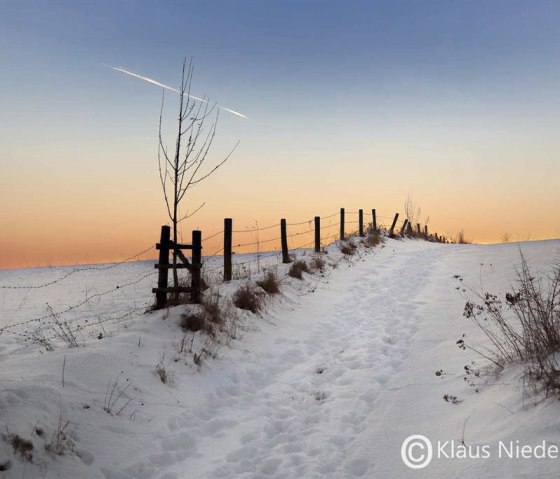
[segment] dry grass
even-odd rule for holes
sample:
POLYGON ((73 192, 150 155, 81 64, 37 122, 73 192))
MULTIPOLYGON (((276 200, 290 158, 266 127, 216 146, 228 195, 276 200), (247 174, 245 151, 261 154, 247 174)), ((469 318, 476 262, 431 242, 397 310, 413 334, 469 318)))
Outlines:
POLYGON ((466 238, 466 237, 462 228, 457 235, 455 242, 457 244, 471 244, 472 242, 472 240, 466 238))
POLYGON ((11 434, 9 437, 9 441, 13 449, 14 454, 20 456, 23 460, 28 462, 32 462, 33 456, 33 452, 34 448, 33 443, 29 440, 23 438, 17 434, 11 434))
POLYGON ((233 298, 233 303, 237 308, 250 311, 255 314, 261 310, 262 306, 262 301, 261 297, 254 289, 254 287, 249 284, 241 287, 234 293, 233 298))
POLYGON ((356 250, 356 246, 352 243, 347 241, 340 244, 340 252, 346 256, 350 256, 354 255, 356 250))
POLYGON ((269 294, 274 295, 280 293, 280 288, 279 281, 276 274, 272 271, 269 271, 262 280, 257 280, 257 285, 263 289, 263 290, 269 294))
POLYGON ((460 339, 459 343, 460 347, 473 349, 500 367, 508 363, 520 362, 524 364, 526 382, 537 391, 544 391, 546 395, 560 396, 560 259, 555 263, 552 276, 548 280, 548 287, 545 292, 540 281, 532 273, 524 257, 521 255, 521 267, 517 274, 518 287, 501 299, 494 294, 486 293, 479 295, 480 303, 466 302, 464 316, 472 320, 484 333, 492 344, 491 348, 475 349, 460 339))
POLYGON ((225 312, 227 308, 218 293, 212 294, 205 294, 196 310, 192 310, 181 315, 180 321, 180 325, 183 330, 194 332, 203 331, 210 336, 214 336, 215 332, 214 326, 222 327, 226 321, 226 316, 225 312))
POLYGON ((325 260, 320 256, 316 255, 311 259, 311 269, 317 271, 323 272, 326 264, 325 260))
POLYGON ((371 232, 367 234, 367 235, 363 241, 362 241, 365 247, 369 248, 374 247, 378 245, 382 242, 382 238, 380 234, 377 232, 371 232))
POLYGON ((307 264, 304 260, 297 260, 292 263, 288 272, 288 276, 298 279, 303 279, 303 272, 310 273, 310 270, 307 264))

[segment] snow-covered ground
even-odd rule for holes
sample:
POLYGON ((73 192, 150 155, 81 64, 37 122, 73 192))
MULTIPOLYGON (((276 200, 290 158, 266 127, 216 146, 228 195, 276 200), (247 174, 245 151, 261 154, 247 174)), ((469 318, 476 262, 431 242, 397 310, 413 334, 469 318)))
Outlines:
MULTIPOLYGON (((48 287, 33 289, 0 289, 0 426, 0 467, 10 461, 9 468, 0 477, 125 478, 365 478, 440 477, 452 478, 559 477, 560 459, 551 457, 551 446, 560 446, 560 405, 558 400, 533 396, 520 382, 520 368, 511 367, 499 373, 473 352, 460 350, 455 342, 465 334, 471 341, 485 343, 478 329, 461 315, 465 301, 475 291, 505 292, 514 281, 520 247, 534 270, 546 275, 559 253, 560 241, 497 245, 443 245, 414 240, 390 240, 371 250, 361 246, 355 256, 343 258, 336 245, 330 245, 325 274, 305 274, 303 282, 286 276, 287 267, 271 256, 262 263, 276 268, 282 280, 282 295, 268 298, 262 314, 239 313, 240 329, 236 339, 220 347, 217 358, 207 358, 195 366, 178 323, 185 306, 144 314, 155 278, 152 262, 130 263, 113 268, 82 271, 48 287), (422 469, 412 470, 402 460, 402 444, 410 435, 424 435, 433 445, 432 461, 422 469), (54 318, 76 328, 79 347, 69 348, 55 335, 54 318), (11 442, 16 435, 33 443, 31 463, 15 455, 11 442), (544 441, 549 458, 508 458, 525 445, 537 456, 544 441), (461 443, 477 458, 452 457, 461 443), (465 364, 482 371, 479 377, 465 379, 465 364), (168 375, 165 385, 155 370, 162 364, 168 375), (444 401, 445 394, 458 398, 456 403, 444 401)), ((64 276, 72 267, 0 271, 0 286, 40 285, 64 276)), ((429 446, 415 445, 409 450, 412 462, 426 456, 429 446)), ((222 287, 226 295, 246 279, 222 287)))

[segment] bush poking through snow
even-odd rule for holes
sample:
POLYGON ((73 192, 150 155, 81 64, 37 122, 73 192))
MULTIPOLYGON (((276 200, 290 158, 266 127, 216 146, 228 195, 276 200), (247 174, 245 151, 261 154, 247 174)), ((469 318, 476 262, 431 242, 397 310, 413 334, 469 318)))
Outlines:
POLYGON ((373 231, 368 233, 366 237, 363 241, 364 246, 368 248, 374 247, 380 244, 382 241, 381 235, 378 232, 373 232, 373 231))
POLYGON ((0 462, 0 472, 6 471, 10 469, 11 467, 11 461, 7 460, 8 461, 0 462))
POLYGON ((129 378, 121 381, 122 371, 113 381, 109 383, 106 393, 103 410, 109 414, 114 415, 119 415, 133 399, 126 397, 126 392, 131 385, 129 378))
POLYGON ((342 242, 340 245, 340 252, 346 256, 353 256, 356 250, 356 247, 353 243, 349 242, 345 241, 347 242, 342 242))
POLYGON ((201 304, 197 309, 181 315, 181 324, 182 330, 196 332, 201 330, 205 332, 210 336, 214 336, 214 325, 221 326, 225 324, 227 319, 225 314, 226 306, 218 294, 205 295, 202 299, 201 304))
MULTIPOLYGON (((59 320, 59 313, 55 313, 52 307, 47 303, 47 310, 49 314, 53 320, 52 325, 54 334, 70 348, 79 347, 77 337, 75 333, 72 328, 72 325, 66 320, 59 320)), ((39 339, 39 343, 44 346, 47 350, 48 344, 46 339, 43 344, 39 339)))
POLYGON ((478 295, 481 304, 468 301, 465 306, 463 314, 466 318, 470 319, 481 329, 491 342, 492 348, 481 351, 465 344, 463 339, 458 341, 459 347, 474 350, 499 366, 520 361, 525 365, 525 378, 536 391, 543 391, 547 395, 553 394, 560 397, 560 260, 555 264, 552 275, 548 280, 548 287, 546 291, 542 288, 542 281, 535 278, 531 271, 525 258, 521 254, 521 268, 517 272, 517 288, 500 299, 494 294, 486 293, 478 295))
POLYGON ((462 228, 457 235, 456 240, 456 244, 471 244, 472 242, 472 240, 466 238, 466 237, 462 228))
POLYGON ((257 285, 263 289, 267 293, 272 295, 279 294, 280 290, 280 287, 278 279, 276 275, 273 271, 268 271, 263 279, 257 281, 257 285))
POLYGON ((302 274, 303 272, 310 273, 310 270, 307 264, 304 260, 297 260, 292 263, 288 272, 288 276, 298 279, 303 279, 303 275, 302 274))
POLYGON ((251 285, 247 284, 247 285, 240 287, 234 294, 233 299, 233 303, 237 308, 250 311, 255 314, 259 312, 262 306, 262 301, 260 296, 256 293, 251 285))
POLYGON ((168 374, 164 364, 164 358, 163 356, 161 360, 156 367, 156 373, 159 377, 161 381, 163 384, 167 384, 168 380, 168 374))
POLYGON ((29 440, 23 438, 17 434, 9 434, 9 441, 13 449, 14 455, 20 456, 23 460, 28 462, 32 462, 33 456, 33 452, 34 448, 33 443, 29 440))
POLYGON ((62 419, 62 414, 60 414, 57 428, 54 432, 50 443, 45 445, 45 449, 48 453, 58 455, 63 455, 69 445, 72 446, 67 437, 65 432, 69 424, 69 421, 64 422, 62 419))
POLYGON ((195 332, 199 331, 204 328, 205 324, 206 324, 204 316, 201 311, 196 311, 182 314, 180 318, 180 325, 183 330, 188 331, 195 332))
POLYGON ((316 271, 323 272, 326 264, 325 260, 320 256, 316 255, 311 259, 311 268, 316 271))

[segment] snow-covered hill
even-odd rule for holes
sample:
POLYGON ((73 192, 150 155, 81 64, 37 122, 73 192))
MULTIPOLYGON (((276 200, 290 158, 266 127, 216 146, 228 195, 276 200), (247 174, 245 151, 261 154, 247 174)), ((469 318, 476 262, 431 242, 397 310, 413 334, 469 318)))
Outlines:
MULTIPOLYGON (((475 291, 505 292, 514 281, 520 247, 535 272, 548 273, 560 247, 560 241, 497 245, 443 245, 414 240, 389 240, 372 250, 361 246, 354 256, 344 259, 334 244, 325 257, 330 264, 323 274, 304 275, 304 281, 286 277, 286 265, 275 265, 282 280, 282 295, 269 298, 261 315, 241 314, 238 338, 221 347, 217 358, 207 358, 198 366, 188 351, 192 333, 185 334, 177 325, 184 306, 146 314, 142 311, 151 300, 153 263, 132 263, 117 268, 76 273, 50 287, 34 289, 0 289, 0 388, 0 465, 8 468, 0 477, 131 478, 249 478, 558 477, 560 458, 552 459, 550 446, 560 446, 560 405, 557 400, 534 396, 522 386, 519 367, 498 372, 473 352, 460 350, 455 342, 465 334, 473 341, 485 342, 477 328, 462 316, 465 300, 475 291), (410 435, 422 435, 432 443, 432 461, 415 471, 403 463, 402 444, 410 435), (58 316, 78 326, 78 347, 69 348, 55 336, 46 302, 56 314, 86 298, 87 302, 58 316), (546 458, 509 458, 526 445, 534 456, 547 446, 546 458), (465 379, 465 364, 481 372, 478 376, 465 379), (472 457, 460 458, 459 445, 465 446, 472 457), (167 372, 166 384, 156 372, 158 366, 167 372), (28 452, 32 461, 20 457, 28 452)), ((71 271, 65 268, 0 271, 0 285, 41 285, 71 271)), ((429 453, 425 443, 409 449, 413 463, 429 453)), ((222 287, 225 295, 243 280, 222 287)))

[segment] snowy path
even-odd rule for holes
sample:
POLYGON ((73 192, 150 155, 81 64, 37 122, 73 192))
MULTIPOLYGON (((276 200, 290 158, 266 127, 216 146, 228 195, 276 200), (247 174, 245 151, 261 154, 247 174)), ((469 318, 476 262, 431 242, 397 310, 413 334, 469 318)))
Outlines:
MULTIPOLYGON (((361 252, 349 262, 344 259, 323 278, 310 275, 305 282, 288 278, 282 295, 271 300, 262 316, 248 318, 241 336, 222 350, 219 359, 205 359, 200 368, 192 364, 192 356, 179 352, 183 334, 178 325, 181 308, 134 317, 108 331, 104 340, 89 339, 83 348, 57 348, 49 353, 33 348, 16 350, 14 337, 2 335, 0 359, 4 373, 0 395, 0 421, 7 430, 33 440, 36 456, 32 465, 13 456, 9 442, 0 441, 0 463, 11 456, 13 463, 7 477, 78 477, 96 479, 166 479, 411 478, 558 478, 558 459, 484 459, 436 458, 424 470, 410 470, 401 460, 401 445, 408 436, 421 433, 433 441, 453 441, 474 446, 516 440, 533 446, 543 441, 560 446, 560 404, 554 398, 544 401, 526 394, 520 384, 521 370, 514 367, 502 373, 491 372, 475 353, 459 350, 455 341, 464 334, 476 341, 484 339, 473 324, 461 317, 467 287, 502 293, 510 286, 519 257, 518 245, 442 245, 416 241, 387 241, 385 246, 361 252), (71 445, 61 457, 48 457, 43 453, 61 417, 68 422, 71 445), (117 379, 132 386, 118 405, 125 407, 123 414, 108 414, 104 409, 109 385, 117 379), (474 386, 463 380, 465 364, 484 371, 474 386), (164 358, 170 381, 163 385, 154 368, 164 358), (458 396, 458 405, 443 401, 445 393, 458 396), (32 433, 38 424, 45 432, 41 438, 32 433)), ((540 273, 547 273, 560 247, 560 241, 529 243, 522 247, 526 258, 540 273)), ((140 289, 129 300, 138 301, 140 289)))
MULTIPOLYGON (((351 453, 364 430, 368 416, 375 413, 376 401, 388 382, 397 372, 408 353, 410 339, 416 330, 419 318, 415 310, 421 302, 416 299, 430 270, 442 253, 441 247, 419 256, 415 251, 392 253, 389 247, 376 258, 369 258, 346 271, 335 272, 346 277, 336 279, 337 288, 327 287, 304 299, 291 316, 287 325, 285 317, 274 335, 267 335, 268 344, 248 345, 248 351, 237 352, 230 367, 212 391, 195 408, 196 414, 184 414, 169 421, 169 433, 160 445, 163 455, 176 447, 186 456, 167 471, 165 477, 275 477, 282 478, 321 477, 359 477, 367 474, 369 463, 365 458, 354 458, 351 453)), ((152 456, 141 467, 129 471, 151 477, 158 472, 152 456)), ((165 457, 164 462, 174 462, 179 458, 165 457)))

